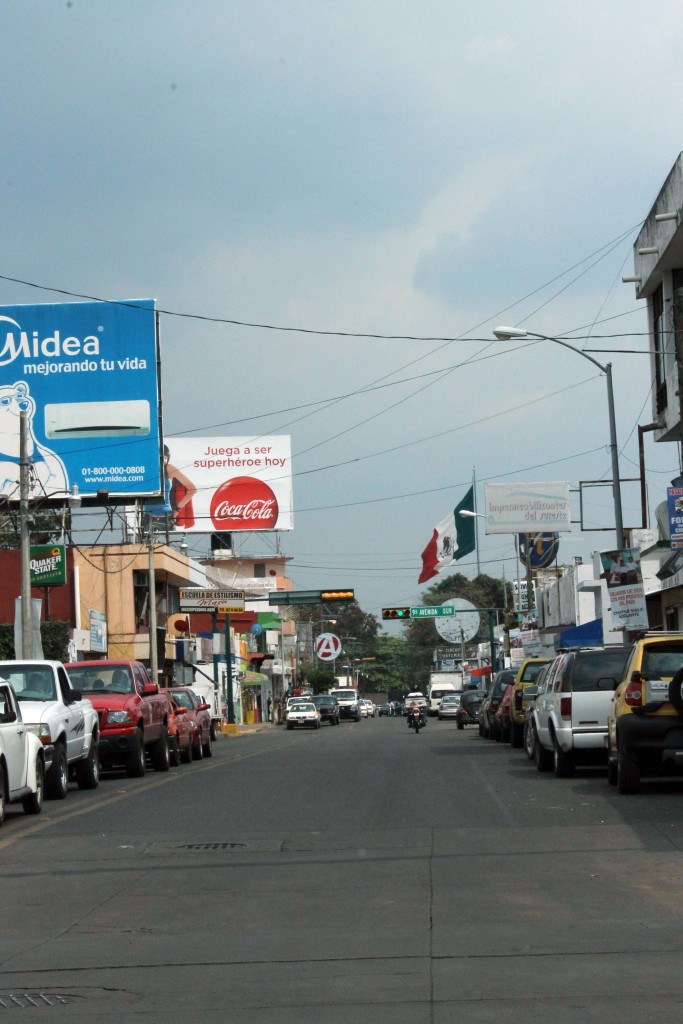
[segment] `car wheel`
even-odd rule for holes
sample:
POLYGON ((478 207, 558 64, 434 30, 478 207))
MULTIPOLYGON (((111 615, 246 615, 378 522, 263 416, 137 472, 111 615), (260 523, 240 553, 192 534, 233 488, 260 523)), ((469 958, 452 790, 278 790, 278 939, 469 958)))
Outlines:
POLYGON ((192 756, 193 760, 199 761, 203 759, 203 749, 201 741, 201 733, 197 742, 192 748, 192 756))
POLYGON ((177 767, 180 763, 180 757, 179 740, 177 735, 170 738, 169 747, 169 762, 171 767, 177 767))
POLYGON ((464 728, 464 724, 462 721, 458 720, 457 723, 457 729, 459 730, 463 730, 464 728))
POLYGON ((640 789, 640 768, 638 762, 623 749, 623 745, 619 742, 618 746, 617 765, 617 786, 619 794, 630 795, 638 793, 640 789))
POLYGON ((6 801, 6 788, 4 771, 0 766, 0 826, 2 825, 5 819, 6 801))
POLYGON ((516 722, 512 721, 510 725, 509 742, 513 748, 521 748, 523 744, 523 728, 516 722))
POLYGON ((556 737, 554 735, 553 740, 553 767, 554 773, 558 778, 571 777, 574 773, 574 760, 572 755, 564 751, 560 748, 556 737))
POLYGON ((484 728, 482 723, 480 720, 478 729, 479 733, 479 736, 483 738, 485 737, 484 728))
POLYGON ((205 743, 203 744, 202 749, 203 755, 206 759, 212 757, 212 744, 210 732, 209 731, 209 736, 205 743))
POLYGON ((618 779, 618 762, 616 757, 609 755, 607 765, 607 777, 608 783, 612 786, 616 786, 618 779))
POLYGON ((210 738, 213 743, 217 740, 217 734, 216 723, 212 719, 210 729, 210 738))
POLYGON ((145 775, 146 769, 144 741, 141 731, 138 729, 136 733, 126 766, 126 772, 129 777, 141 777, 145 775))
POLYGON ((534 760, 534 744, 535 740, 532 722, 528 721, 525 723, 524 740, 524 749, 529 760, 534 760))
POLYGON ((36 760, 36 792, 25 797, 22 801, 22 806, 26 814, 39 814, 42 810, 44 791, 44 762, 42 756, 38 756, 36 760))
POLYGON ((534 749, 534 759, 538 772, 546 772, 550 771, 553 765, 553 756, 552 752, 545 749, 541 744, 536 734, 534 749))
POLYGON ((168 771, 170 766, 169 751, 169 740, 167 727, 164 724, 161 736, 154 745, 152 756, 153 765, 156 771, 163 772, 168 771))
POLYGON ((672 679, 669 685, 669 689, 668 698, 674 707, 679 716, 683 716, 683 669, 679 669, 672 679))
POLYGON ((287 723, 287 730, 293 730, 293 723, 287 723))
POLYGON ((193 749, 191 739, 185 750, 180 752, 180 758, 183 763, 191 764, 193 757, 193 749))
POLYGON ((89 753, 87 758, 77 763, 75 767, 75 776, 78 788, 85 790, 97 788, 99 782, 100 772, 100 768, 98 750, 98 737, 94 734, 91 739, 91 744, 89 753))
POLYGON ((68 773, 66 751, 65 747, 63 743, 58 743, 55 748, 54 760, 46 779, 46 795, 53 799, 65 799, 68 789, 68 773))

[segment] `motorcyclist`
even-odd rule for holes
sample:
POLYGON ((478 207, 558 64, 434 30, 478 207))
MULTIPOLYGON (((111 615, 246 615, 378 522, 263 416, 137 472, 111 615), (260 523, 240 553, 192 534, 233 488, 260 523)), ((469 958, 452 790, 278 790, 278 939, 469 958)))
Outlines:
POLYGON ((408 725, 412 726, 414 716, 419 716, 421 725, 426 724, 426 717, 425 708, 419 705, 416 700, 407 702, 407 715, 408 725))

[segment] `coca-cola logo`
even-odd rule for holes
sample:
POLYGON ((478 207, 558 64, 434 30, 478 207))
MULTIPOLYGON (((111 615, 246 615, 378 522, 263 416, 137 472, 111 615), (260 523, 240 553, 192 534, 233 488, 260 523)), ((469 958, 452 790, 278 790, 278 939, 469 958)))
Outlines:
POLYGON ((227 480, 217 488, 211 500, 210 513, 214 528, 219 531, 258 530, 269 530, 274 528, 279 514, 277 498, 271 489, 265 482, 253 477, 245 476, 227 480))

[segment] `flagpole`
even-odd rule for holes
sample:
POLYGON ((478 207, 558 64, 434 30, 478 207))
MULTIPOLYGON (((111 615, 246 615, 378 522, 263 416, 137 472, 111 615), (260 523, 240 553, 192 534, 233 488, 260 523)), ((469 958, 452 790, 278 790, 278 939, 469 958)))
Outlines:
MULTIPOLYGON (((479 550, 478 527, 478 519, 475 517, 475 538, 476 552, 477 576, 480 576, 480 557, 479 550)), ((477 513, 476 475, 476 467, 473 467, 472 483, 474 502, 474 512, 477 513)))

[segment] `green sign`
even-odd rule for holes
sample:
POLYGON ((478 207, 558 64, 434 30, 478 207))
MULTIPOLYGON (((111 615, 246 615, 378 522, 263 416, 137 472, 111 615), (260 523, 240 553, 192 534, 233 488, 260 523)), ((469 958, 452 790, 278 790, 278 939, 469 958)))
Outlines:
POLYGON ((410 618, 432 618, 446 616, 453 616, 456 612, 455 606, 450 605, 443 606, 415 606, 410 608, 410 618))
POLYGON ((30 546, 30 586, 45 586, 62 585, 66 583, 66 550, 64 545, 58 544, 30 546))

